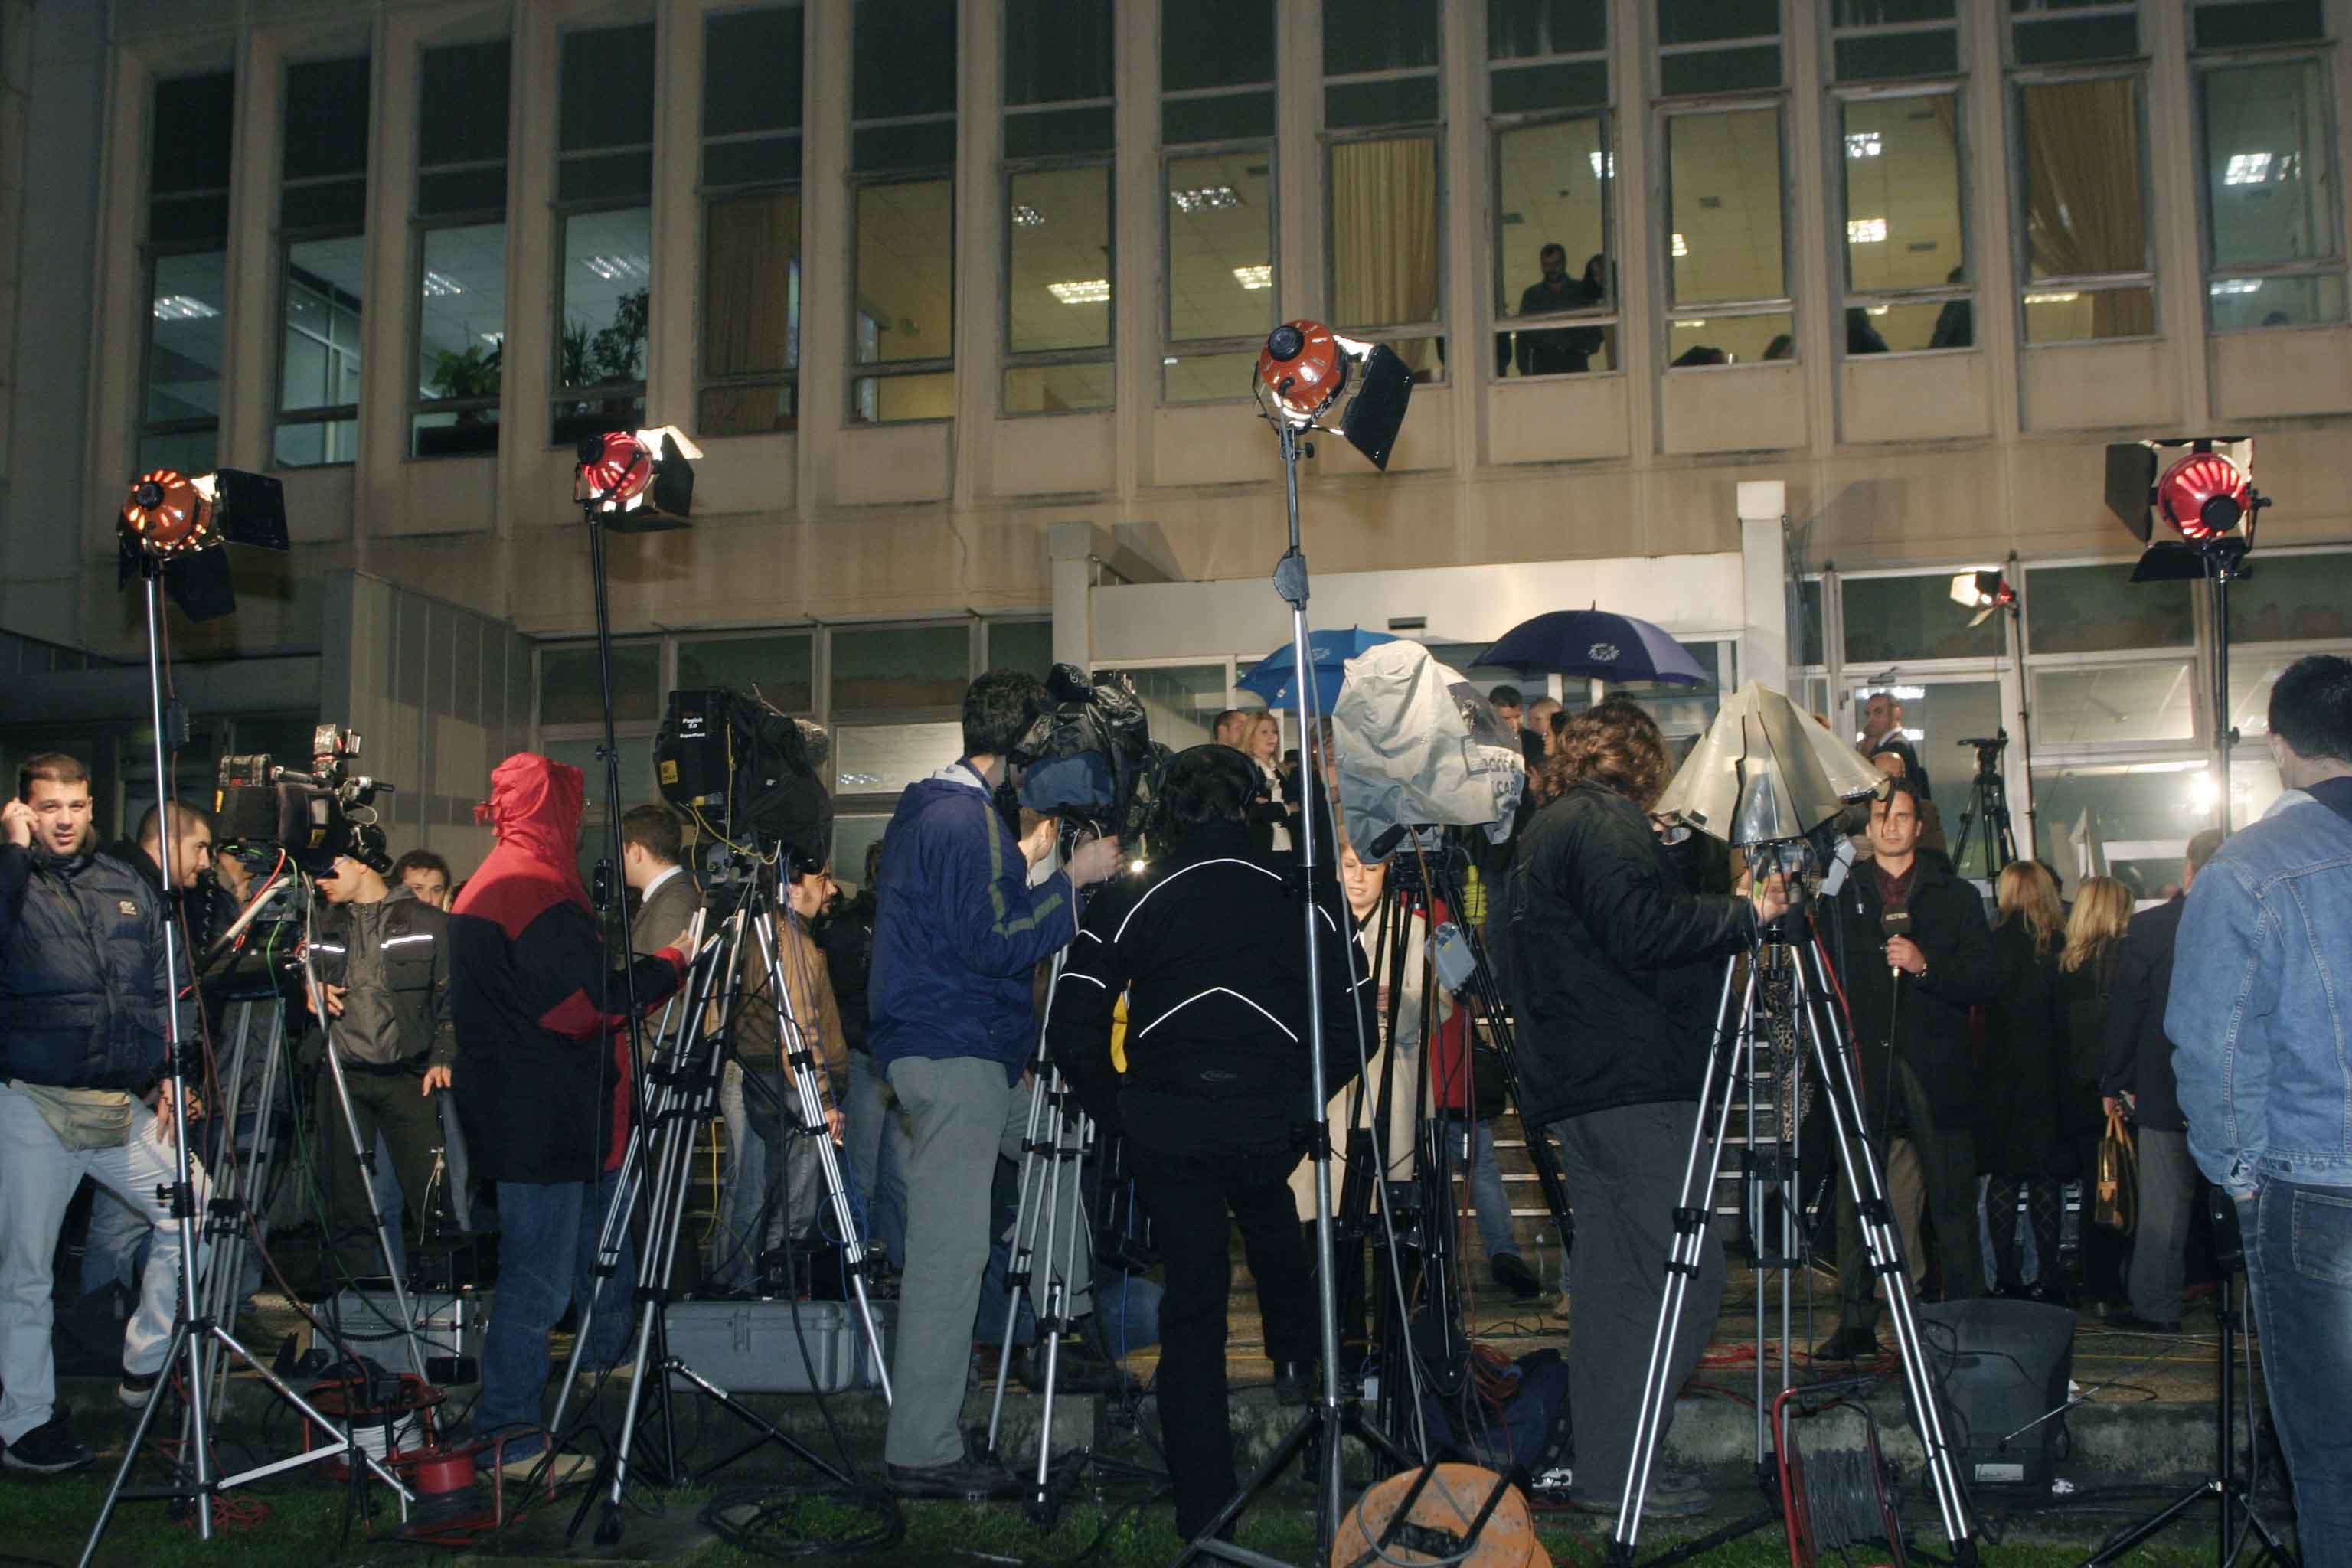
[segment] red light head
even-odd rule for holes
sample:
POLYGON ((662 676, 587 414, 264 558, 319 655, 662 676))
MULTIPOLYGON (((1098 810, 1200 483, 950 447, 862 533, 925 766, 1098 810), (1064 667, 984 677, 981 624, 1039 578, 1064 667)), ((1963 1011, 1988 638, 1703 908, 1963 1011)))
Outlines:
POLYGON ((1301 320, 1276 328, 1258 358, 1257 372, 1261 383, 1289 420, 1301 425, 1311 423, 1332 405, 1348 381, 1348 355, 1337 337, 1323 323, 1301 320))
POLYGON ((2156 485, 2157 510, 2189 542, 2201 543, 2233 532, 2244 520, 2252 506, 2251 487, 2244 472, 2227 458, 2216 452, 2200 452, 2182 457, 2166 470, 2156 485))
POLYGON ((134 484, 121 511, 121 524, 130 538, 157 556, 166 556, 198 550, 212 542, 212 504, 194 480, 175 470, 165 468, 147 472, 134 484))
POLYGON ((615 509, 628 507, 645 493, 653 480, 654 457, 646 444, 632 432, 617 430, 583 439, 581 445, 580 488, 604 507, 615 509))

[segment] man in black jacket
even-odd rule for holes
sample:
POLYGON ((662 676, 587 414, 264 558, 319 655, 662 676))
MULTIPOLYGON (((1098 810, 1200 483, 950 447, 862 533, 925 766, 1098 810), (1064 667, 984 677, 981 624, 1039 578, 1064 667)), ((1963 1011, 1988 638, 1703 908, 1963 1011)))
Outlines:
POLYGON ((46 752, 22 764, 17 795, 0 809, 0 1184, 8 1219, 0 1228, 0 1464, 18 1472, 54 1473, 89 1462, 89 1449, 72 1439, 65 1411, 57 1406, 51 1341, 51 1262, 66 1209, 84 1174, 106 1189, 156 1234, 124 1343, 125 1402, 142 1402, 153 1387, 168 1346, 182 1260, 179 1231, 158 1193, 176 1178, 170 1080, 154 1089, 154 1113, 139 1101, 164 1073, 169 994, 160 896, 135 869, 91 851, 89 776, 71 756, 46 752))
MULTIPOLYGON (((1170 763, 1151 844, 1158 857, 1142 875, 1113 881, 1093 899, 1053 996, 1047 1046, 1084 1107, 1107 1129, 1125 1131, 1140 1197, 1150 1211, 1167 1268, 1158 1387, 1180 1535, 1199 1534, 1236 1489, 1226 1394, 1225 1341, 1232 1222, 1240 1226, 1280 1387, 1303 1394, 1319 1346, 1309 1258, 1286 1181, 1313 1116, 1304 918, 1295 868, 1259 846, 1248 812, 1264 793, 1263 774, 1242 752, 1212 744, 1190 749, 1170 763), (1113 1010, 1122 994, 1129 998, 1124 1086, 1109 1058, 1113 1010)), ((1327 1090, 1349 1082, 1359 1067, 1359 1028, 1372 1037, 1372 987, 1350 980, 1370 973, 1318 841, 1317 890, 1327 1090)))
MULTIPOLYGON (((1750 898, 1692 895, 1645 814, 1666 783, 1667 761, 1656 724, 1635 704, 1614 699, 1569 721, 1548 766, 1562 790, 1530 823, 1509 883, 1509 969, 1518 1025, 1523 1119, 1530 1129, 1552 1127, 1578 1226, 1570 1261, 1570 1408, 1578 1413, 1576 1494, 1580 1507, 1613 1512, 1633 1458, 1632 1441, 1717 1007, 1727 984, 1725 960, 1752 944, 1761 924, 1785 910, 1785 893, 1776 879, 1750 898)), ((1725 1275, 1720 1248, 1709 1241, 1685 1305, 1668 1388, 1678 1389, 1700 1360, 1715 1321, 1725 1275)), ((1702 1512, 1706 1500, 1696 1484, 1654 1473, 1647 1513, 1663 1517, 1702 1512)))
POLYGON ((2171 1058, 2173 1047, 2163 1026, 2174 967, 2175 947, 2189 890, 2201 868, 2224 841, 2218 829, 2206 829, 2189 841, 2179 895, 2132 917, 2123 942, 2106 1019, 2102 1092, 2109 1110, 2126 1105, 2137 1132, 2138 1214, 2127 1278, 2130 1310, 2107 1314, 2109 1326, 2144 1331, 2176 1332, 2180 1324, 2187 1246, 2190 1223, 2202 1182, 2187 1148, 2186 1121, 2179 1102, 2171 1058))
MULTIPOLYGON (((1998 966, 1981 901, 1974 889, 1921 853, 1917 796, 1909 779, 1898 778, 1871 806, 1872 862, 1857 868, 1837 903, 1846 963, 1842 977, 1862 1075, 1866 1124, 1883 1167, 1891 1139, 1907 1139, 1917 1156, 1943 1270, 1944 1300, 1962 1301, 1984 1294, 1976 1215, 1975 1102, 1970 1008, 1994 996, 1998 966)), ((1853 1196, 1841 1187, 1838 1214, 1842 1309, 1840 1330, 1814 1352, 1818 1360, 1853 1360, 1877 1354, 1875 1279, 1868 1268, 1853 1196)))
POLYGON ((424 1238, 441 1123, 433 1095, 450 1087, 457 1047, 449 1000, 448 916, 402 887, 394 890, 374 866, 345 854, 318 883, 324 909, 318 916, 311 943, 320 992, 330 1020, 325 1031, 350 1100, 349 1121, 337 1093, 335 1075, 321 1062, 315 1087, 315 1135, 325 1153, 330 1245, 343 1273, 370 1277, 383 1272, 370 1186, 352 1139, 372 1167, 380 1133, 397 1176, 411 1240, 424 1238))

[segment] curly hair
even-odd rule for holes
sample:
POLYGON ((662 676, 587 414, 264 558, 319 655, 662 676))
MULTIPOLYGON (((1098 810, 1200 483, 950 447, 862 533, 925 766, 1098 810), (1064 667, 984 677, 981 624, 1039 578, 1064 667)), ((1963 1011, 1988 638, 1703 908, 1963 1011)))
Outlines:
POLYGON ((1662 731, 1647 711, 1627 699, 1612 698, 1569 719, 1555 740, 1543 769, 1545 787, 1554 796, 1579 782, 1587 782, 1620 795, 1646 812, 1662 793, 1668 780, 1668 760, 1662 731))

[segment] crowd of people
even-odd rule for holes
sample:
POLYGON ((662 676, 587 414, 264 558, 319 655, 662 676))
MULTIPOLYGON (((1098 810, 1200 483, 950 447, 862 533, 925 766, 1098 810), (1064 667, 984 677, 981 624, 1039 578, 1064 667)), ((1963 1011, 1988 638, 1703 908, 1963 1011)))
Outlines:
MULTIPOLYGON (((1166 767, 1148 855, 1021 810, 1014 746, 1045 702, 1033 677, 998 669, 967 689, 960 754, 907 790, 850 894, 825 865, 778 858, 780 998, 760 963, 742 974, 721 1096, 729 1167, 705 1286, 795 1295, 794 1245, 821 1232, 815 1139, 835 1140, 872 1246, 875 1291, 897 1296, 887 1478, 903 1496, 1000 1497, 1013 1482, 959 1427, 976 1350, 1003 1329, 1007 1172, 1030 1151, 1031 1063, 1042 1041, 1096 1126, 1118 1137, 1165 1264, 1158 1391, 1181 1531, 1206 1529, 1235 1486, 1224 1381, 1230 1227, 1238 1225, 1283 1397, 1307 1398, 1320 1350, 1312 1305, 1310 1066, 1320 1051, 1336 1138, 1380 1122, 1393 1178, 1411 1174, 1414 1130, 1349 1088, 1360 1070, 1416 1081, 1486 1022, 1467 999, 1423 992, 1418 932, 1375 943, 1385 872, 1349 840, 1328 770, 1288 766, 1272 714, 1235 709, 1166 767), (813 1063, 823 1125, 805 1125, 789 1073, 793 1029, 813 1063), (1311 1035, 1305 922, 1318 933, 1323 1036, 1311 1035), (1296 873, 1310 832, 1322 872, 1310 888, 1296 873)), ((2211 1268, 2196 1242, 2208 1182, 2236 1201, 2264 1344, 2307 1373, 2270 1393, 2312 1542, 2352 1539, 2332 1401, 2352 1388, 2344 1279, 2352 1276, 2352 1095, 2334 977, 2352 967, 2352 663, 2314 657, 2275 682, 2268 741, 2286 791, 2260 825, 2189 840, 2178 887, 2139 910, 2125 885, 2016 860, 1986 896, 1957 874, 1896 699, 1870 700, 1859 750, 1888 776, 1865 813, 1854 875, 1811 910, 1838 969, 1865 1116, 1913 1278, 1927 1296, 2015 1295, 2095 1310, 2116 1327, 2169 1333, 2211 1268), (2139 1202, 2128 1234, 2084 1208, 2069 1246, 2063 1199, 2122 1127, 2137 1143, 2139 1202)), ((345 855, 322 877, 299 1007, 337 1055, 350 1110, 319 1089, 324 1167, 325 1249, 340 1279, 377 1272, 367 1148, 413 1236, 436 1187, 506 1237, 473 1431, 512 1436, 501 1458, 571 1475, 585 1458, 545 1454, 538 1426, 558 1321, 593 1310, 591 1365, 622 1354, 633 1266, 595 1269, 596 1238, 637 1113, 625 1023, 672 996, 705 934, 684 824, 666 805, 637 805, 621 822, 630 952, 612 952, 577 869, 583 789, 578 770, 525 752, 499 765, 480 813, 498 845, 463 883, 434 855, 345 855)), ((1633 1423, 1724 971, 1790 912, 1792 888, 1654 819, 1671 751, 1651 715, 1620 697, 1573 712, 1505 686, 1490 701, 1520 733, 1530 782, 1512 834, 1476 859, 1487 960, 1516 1023, 1522 1123, 1556 1145, 1578 1227, 1564 1279, 1572 1405, 1578 1422, 1578 1499, 1611 1510, 1633 1459, 1633 1423)), ((122 1345, 125 1402, 154 1388, 184 1260, 165 1203, 175 1105, 162 1059, 168 1016, 203 1034, 208 997, 164 984, 165 897, 210 921, 255 892, 201 812, 176 807, 100 853, 86 770, 52 753, 24 764, 0 848, 0 1179, 13 1194, 0 1257, 0 1464, 46 1473, 88 1459, 56 1402, 49 1349, 53 1252, 78 1185, 95 1187, 85 1257, 140 1283, 122 1345)), ((1049 1162, 1063 1234, 1041 1237, 1023 1312, 1071 1330, 1066 1375, 1081 1387, 1127 1387, 1097 1297, 1134 1290, 1097 1273, 1076 1160, 1049 1162)), ((1523 1298, 1545 1289, 1518 1247, 1492 1153, 1494 1105, 1453 1101, 1491 1278, 1523 1298)), ((1839 1199, 1840 1323, 1817 1361, 1874 1357, 1877 1297, 1851 1199, 1839 1199)), ((1670 1383, 1695 1368, 1721 1296, 1725 1259, 1703 1248, 1670 1383)), ((1705 1506, 1693 1479, 1659 1471, 1648 1506, 1662 1515, 1705 1506)))

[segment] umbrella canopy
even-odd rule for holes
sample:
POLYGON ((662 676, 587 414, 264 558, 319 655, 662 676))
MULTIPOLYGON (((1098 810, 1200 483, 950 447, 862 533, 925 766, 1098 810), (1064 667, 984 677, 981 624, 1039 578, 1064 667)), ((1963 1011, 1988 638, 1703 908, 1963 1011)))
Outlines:
MULTIPOLYGON (((1326 715, 1332 711, 1342 686, 1345 662, 1376 645, 1400 640, 1390 634, 1354 628, 1309 631, 1308 656, 1315 680, 1316 711, 1326 715)), ((1287 642, 1253 666, 1236 683, 1238 689, 1260 695, 1271 709, 1297 709, 1293 647, 1287 642)))
POLYGON ((1478 659, 1479 665, 1508 667, 1528 674, 1555 672, 1570 677, 1613 681, 1647 681, 1692 686, 1708 685, 1712 679, 1672 637, 1653 623, 1622 615, 1591 609, 1554 611, 1531 618, 1510 629, 1478 659))
POLYGON ((1869 797, 1885 787, 1885 778, 1849 745, 1778 691, 1752 680, 1723 701, 1719 713, 1652 810, 1654 814, 1739 847, 1801 837, 1836 817, 1847 803, 1869 797))

